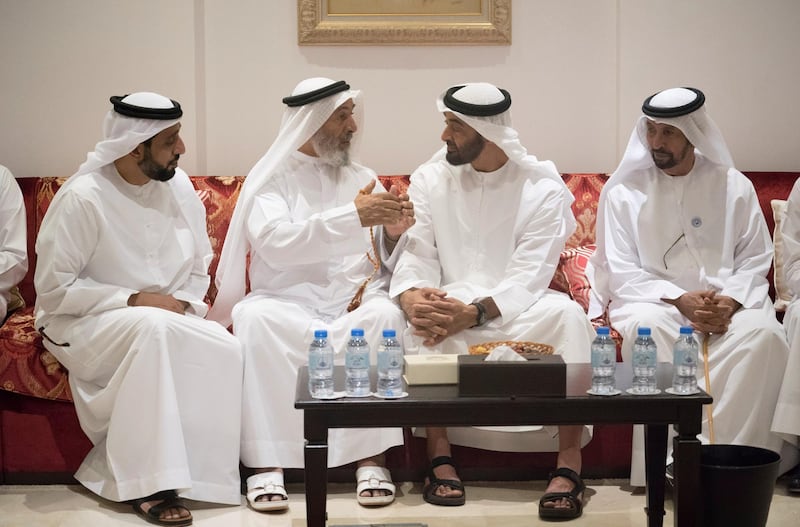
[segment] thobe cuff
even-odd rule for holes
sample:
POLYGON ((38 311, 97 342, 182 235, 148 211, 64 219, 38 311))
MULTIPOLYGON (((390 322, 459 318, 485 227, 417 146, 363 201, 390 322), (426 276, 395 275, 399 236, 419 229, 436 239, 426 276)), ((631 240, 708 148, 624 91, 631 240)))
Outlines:
POLYGON ((208 311, 208 306, 205 302, 197 300, 196 298, 192 298, 188 295, 177 292, 172 296, 177 300, 185 302, 189 304, 185 312, 191 314, 204 318, 208 311))
POLYGON ((432 288, 437 288, 438 286, 429 282, 407 280, 401 283, 395 283, 393 279, 391 284, 390 295, 390 299, 399 301, 399 296, 406 291, 413 288, 419 289, 427 287, 432 288))
POLYGON ((745 308, 749 309, 761 307, 764 301, 768 296, 768 289, 769 285, 766 283, 754 286, 750 284, 736 283, 732 283, 725 284, 725 287, 718 294, 732 298, 741 304, 745 308))
POLYGON ((492 292, 488 295, 493 299, 501 315, 499 319, 501 325, 515 319, 537 301, 542 295, 543 291, 532 292, 522 287, 507 287, 501 290, 492 292))
POLYGON ((139 293, 139 291, 131 289, 121 289, 116 293, 114 294, 108 299, 108 303, 103 304, 109 308, 120 307, 128 307, 128 302, 131 296, 135 294, 139 293))
POLYGON ((399 237, 391 254, 387 250, 385 245, 387 241, 384 236, 385 234, 383 226, 380 226, 374 236, 380 236, 380 240, 378 243, 381 261, 384 267, 391 272, 393 271, 399 258, 407 242, 408 238, 405 232, 399 237))

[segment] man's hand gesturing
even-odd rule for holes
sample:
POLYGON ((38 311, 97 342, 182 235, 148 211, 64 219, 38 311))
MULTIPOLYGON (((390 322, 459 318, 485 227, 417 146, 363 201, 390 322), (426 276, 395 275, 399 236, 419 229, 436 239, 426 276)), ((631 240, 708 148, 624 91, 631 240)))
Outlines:
POLYGON ((372 193, 376 183, 374 179, 362 189, 359 192, 354 201, 362 226, 367 227, 386 224, 394 224, 400 222, 403 218, 403 200, 399 197, 389 192, 372 193))

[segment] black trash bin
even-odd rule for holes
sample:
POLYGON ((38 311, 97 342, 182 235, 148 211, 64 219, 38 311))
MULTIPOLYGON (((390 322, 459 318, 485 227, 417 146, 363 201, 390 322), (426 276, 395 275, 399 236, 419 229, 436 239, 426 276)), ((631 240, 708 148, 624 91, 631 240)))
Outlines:
POLYGON ((722 444, 724 445, 703 445, 701 452, 701 484, 704 519, 702 526, 707 527, 765 527, 767 520, 780 460, 780 455, 770 450, 756 447, 722 444))

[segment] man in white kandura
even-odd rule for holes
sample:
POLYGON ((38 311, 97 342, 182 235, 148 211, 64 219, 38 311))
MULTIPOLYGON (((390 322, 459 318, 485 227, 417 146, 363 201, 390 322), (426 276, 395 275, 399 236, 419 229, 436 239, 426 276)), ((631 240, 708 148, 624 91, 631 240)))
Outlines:
MULTIPOLYGON (((693 326, 700 344, 707 340, 715 442, 763 447, 781 453, 783 440, 769 430, 788 353, 787 341, 768 294, 767 276, 774 248, 752 183, 736 169, 720 131, 706 111, 704 93, 694 88, 669 88, 646 99, 620 165, 603 188, 598 206, 597 247, 588 273, 596 296, 590 308, 590 316, 598 315, 607 304, 611 324, 623 335, 623 359, 630 362, 638 326, 651 327, 659 361, 672 362, 672 347, 682 326, 693 326)), ((634 436, 631 481, 633 486, 644 486, 643 434, 639 426, 634 436)), ((704 410, 702 442, 709 442, 709 429, 704 410)), ((698 366, 698 385, 706 390, 704 370, 698 366)))
POLYGON ((0 165, 0 324, 5 319, 9 312, 20 305, 21 299, 15 289, 16 285, 23 279, 28 269, 26 231, 26 218, 23 197, 19 187, 12 173, 5 167, 0 165))
MULTIPOLYGON (((553 164, 528 154, 511 125, 509 93, 485 82, 450 87, 436 102, 446 121, 442 139, 447 145, 412 174, 409 195, 415 206, 417 222, 408 232, 409 242, 395 269, 389 294, 399 299, 410 325, 406 338, 406 349, 413 353, 467 353, 468 346, 488 341, 505 340, 536 341, 552 345, 568 362, 587 362, 594 331, 582 308, 567 296, 548 289, 564 245, 576 226, 570 206, 573 198, 553 164)), ((571 518, 581 515, 584 485, 580 478, 582 426, 559 426, 558 463, 538 508, 542 518, 571 518)), ((424 491, 424 500, 437 505, 462 505, 466 496, 452 460, 447 428, 427 428, 426 435, 431 466, 424 491)))
MULTIPOLYGON (((335 350, 335 362, 341 365, 351 328, 363 328, 372 350, 371 364, 376 364, 375 352, 383 329, 405 327, 403 314, 388 297, 388 282, 391 268, 405 241, 404 232, 413 221, 413 209, 407 195, 383 191, 373 171, 350 160, 361 108, 357 105, 360 93, 344 82, 314 77, 298 83, 291 96, 282 99, 287 106, 277 139, 246 177, 225 242, 217 275, 219 292, 209 317, 233 328, 243 345, 245 360, 241 462, 256 471, 247 481, 247 498, 253 508, 260 511, 286 510, 288 503, 282 469, 304 467, 303 415, 293 407, 298 369, 308 363, 308 347, 315 329, 326 329, 335 350), (250 293, 245 296, 245 276, 248 252, 250 293)), ((359 460, 357 472, 357 501, 363 505, 385 505, 394 501, 395 487, 383 461, 383 451, 404 441, 399 429, 339 429, 330 432, 329 465, 336 466, 359 460)))
MULTIPOLYGON (((800 178, 795 183, 788 198, 785 215, 779 231, 783 241, 784 267, 784 279, 793 296, 784 316, 783 323, 789 342, 790 352, 772 424, 772 431, 780 434, 789 442, 796 447, 800 446, 800 269, 800 178)), ((786 484, 788 491, 796 495, 800 495, 800 466, 797 466, 786 484)))
POLYGON ((69 379, 80 424, 94 445, 75 477, 91 491, 111 501, 132 501, 134 510, 149 522, 164 525, 190 525, 193 517, 180 497, 225 504, 240 504, 241 497, 238 460, 243 360, 239 341, 216 323, 204 319, 212 253, 206 230, 206 212, 185 172, 176 167, 185 147, 179 134, 182 111, 178 103, 156 93, 144 92, 110 98, 114 108, 105 117, 103 138, 76 173, 59 189, 43 220, 36 244, 36 323, 46 347, 69 371, 69 379))

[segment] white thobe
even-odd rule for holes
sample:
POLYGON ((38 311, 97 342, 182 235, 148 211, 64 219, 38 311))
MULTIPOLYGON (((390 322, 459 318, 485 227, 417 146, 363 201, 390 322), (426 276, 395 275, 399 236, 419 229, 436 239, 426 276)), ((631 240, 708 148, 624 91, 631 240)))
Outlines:
POLYGON ((786 311, 783 321, 789 342, 790 353, 779 396, 772 425, 772 430, 783 435, 785 439, 795 445, 800 446, 798 438, 800 434, 800 296, 796 293, 800 291, 800 179, 794 185, 787 202, 786 214, 781 225, 781 233, 784 245, 784 274, 787 285, 793 293, 793 299, 786 311))
MULTIPOLYGON (((398 261, 392 279, 390 293, 393 298, 412 287, 432 287, 444 290, 449 296, 466 303, 485 297, 492 297, 501 315, 483 326, 464 330, 447 338, 435 347, 427 347, 407 328, 406 353, 467 353, 469 346, 487 341, 506 340, 534 341, 550 344, 568 362, 589 362, 589 351, 594 332, 582 308, 566 295, 548 289, 562 251, 575 226, 568 189, 537 171, 510 161, 495 172, 477 172, 469 164, 455 167, 443 160, 424 165, 412 174, 409 195, 415 209, 416 224, 407 231, 408 242, 398 261)), ((451 442, 499 450, 553 450, 552 438, 535 447, 536 434, 514 437, 470 433, 463 429, 450 431, 451 442)))
POLYGON ((111 164, 94 173, 83 175, 60 190, 43 221, 37 241, 38 258, 35 279, 37 292, 36 319, 46 346, 70 372, 69 379, 80 424, 94 446, 76 474, 77 479, 96 494, 117 502, 146 496, 161 490, 176 489, 181 496, 197 500, 231 504, 240 504, 239 439, 243 360, 238 340, 218 324, 202 318, 208 309, 203 299, 209 283, 207 268, 211 253, 205 231, 205 212, 186 174, 179 170, 169 183, 151 181, 141 186, 127 184, 111 164), (128 307, 128 298, 137 291, 171 295, 190 304, 185 316, 154 307, 128 307))
POLYGON ((26 232, 26 220, 23 196, 15 179, 9 170, 0 165, 0 323, 5 319, 11 290, 15 286, 24 278, 28 268, 26 232))
MULTIPOLYGON (((604 233, 611 301, 609 307, 610 323, 623 337, 623 360, 629 361, 638 326, 650 327, 657 346, 658 361, 672 362, 672 347, 682 325, 690 323, 674 306, 662 302, 662 298, 676 299, 685 292, 712 289, 741 303, 742 307, 734 314, 728 332, 710 337, 708 365, 712 396, 715 439, 717 443, 757 446, 780 452, 783 446, 780 438, 770 432, 770 424, 788 354, 786 339, 768 295, 767 275, 772 257, 771 239, 751 182, 740 172, 717 165, 698 155, 691 173, 680 177, 669 176, 655 167, 641 170, 610 188, 600 205, 605 215, 604 233)), ((637 431, 634 438, 631 483, 638 486, 644 485, 643 448, 641 432, 637 431)), ((708 443, 708 425, 704 411, 701 440, 708 443)), ((698 381, 701 388, 706 389, 703 369, 698 370, 698 381)), ((701 347, 704 336, 695 335, 701 347)))
MULTIPOLYGON (((233 309, 234 332, 241 341, 245 355, 245 369, 241 455, 243 464, 250 467, 303 468, 303 412, 294 408, 297 372, 308 360, 308 348, 315 329, 326 329, 335 352, 335 364, 342 364, 351 328, 363 328, 371 349, 371 363, 376 365, 376 350, 384 328, 400 329, 405 326, 404 314, 388 297, 388 275, 406 238, 401 238, 391 257, 385 252, 381 227, 373 229, 383 265, 366 289, 361 306, 348 314, 346 308, 361 285, 374 270, 366 254, 372 251, 369 229, 362 227, 353 201, 360 190, 377 177, 370 169, 354 164, 336 169, 316 158, 296 152, 273 175, 262 193, 256 197, 246 223, 248 240, 251 246, 249 274, 251 293, 233 309)), ((377 454, 403 442, 402 429, 338 429, 330 431, 328 464, 337 466, 377 454)), ((375 192, 384 192, 378 181, 375 192)))

